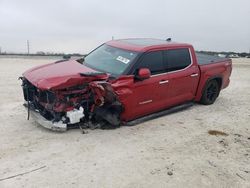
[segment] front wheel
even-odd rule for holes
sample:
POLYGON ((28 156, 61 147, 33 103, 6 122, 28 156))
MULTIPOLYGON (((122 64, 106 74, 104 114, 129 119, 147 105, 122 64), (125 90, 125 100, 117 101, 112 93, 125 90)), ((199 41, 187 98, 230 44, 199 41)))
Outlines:
POLYGON ((201 98, 200 103, 207 105, 213 104, 218 96, 219 95, 219 91, 220 91, 218 82, 216 80, 212 80, 208 82, 204 90, 201 98))

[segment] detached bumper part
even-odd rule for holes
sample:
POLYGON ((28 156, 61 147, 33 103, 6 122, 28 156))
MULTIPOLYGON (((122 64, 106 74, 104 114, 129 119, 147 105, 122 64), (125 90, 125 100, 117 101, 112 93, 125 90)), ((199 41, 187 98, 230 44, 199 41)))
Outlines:
POLYGON ((84 110, 81 106, 78 111, 78 109, 71 110, 73 111, 69 111, 66 113, 66 117, 70 118, 69 119, 69 124, 73 124, 81 122, 80 121, 84 116, 84 110))
POLYGON ((37 112, 31 109, 30 110, 30 114, 33 119, 39 124, 44 127, 48 129, 50 129, 54 131, 58 131, 63 132, 67 130, 67 124, 60 122, 62 121, 57 122, 53 122, 46 119, 37 112))

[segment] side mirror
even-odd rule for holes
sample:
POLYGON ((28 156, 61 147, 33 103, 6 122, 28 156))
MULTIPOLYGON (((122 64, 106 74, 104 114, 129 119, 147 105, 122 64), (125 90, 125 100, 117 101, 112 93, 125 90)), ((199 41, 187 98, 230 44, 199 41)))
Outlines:
POLYGON ((85 62, 85 57, 84 56, 82 57, 81 58, 76 60, 78 62, 82 64, 83 64, 84 60, 85 62))
POLYGON ((63 59, 68 60, 72 57, 70 56, 72 55, 66 54, 64 56, 63 54, 63 59))
POLYGON ((139 80, 144 80, 150 78, 151 74, 150 70, 147 68, 140 68, 138 72, 137 77, 139 80))

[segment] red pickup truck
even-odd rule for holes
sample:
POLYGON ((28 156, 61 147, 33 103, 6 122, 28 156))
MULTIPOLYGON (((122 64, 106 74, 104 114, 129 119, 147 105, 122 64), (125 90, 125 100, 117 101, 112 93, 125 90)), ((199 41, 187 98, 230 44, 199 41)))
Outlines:
POLYGON ((168 41, 155 39, 124 39, 120 40, 112 40, 100 46, 91 52, 85 57, 78 59, 63 60, 33 68, 23 73, 22 82, 24 97, 28 111, 35 117, 39 124, 54 130, 64 131, 73 126, 77 126, 89 128, 95 128, 116 127, 148 117, 152 118, 161 115, 169 108, 189 102, 199 102, 206 105, 213 104, 220 92, 220 90, 225 88, 229 85, 232 68, 232 63, 230 59, 223 58, 197 53, 195 53, 193 46, 189 44, 176 43, 168 41))

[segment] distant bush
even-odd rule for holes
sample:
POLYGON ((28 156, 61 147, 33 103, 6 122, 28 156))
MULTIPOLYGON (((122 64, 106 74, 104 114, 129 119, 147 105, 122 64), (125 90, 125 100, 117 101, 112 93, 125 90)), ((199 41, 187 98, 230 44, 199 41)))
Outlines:
POLYGON ((198 52, 210 55, 216 55, 218 56, 220 54, 225 55, 225 57, 229 57, 233 55, 233 56, 244 57, 250 57, 250 53, 242 52, 244 53, 229 52, 221 52, 207 51, 196 51, 198 52))

